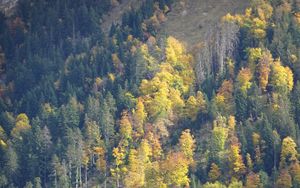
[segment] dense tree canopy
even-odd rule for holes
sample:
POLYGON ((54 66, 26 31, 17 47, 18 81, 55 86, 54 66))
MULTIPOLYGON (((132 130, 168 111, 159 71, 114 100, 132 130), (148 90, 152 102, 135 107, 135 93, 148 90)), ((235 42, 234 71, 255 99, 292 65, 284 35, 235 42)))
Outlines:
POLYGON ((120 0, 83 0, 79 1, 63 0, 20 0, 13 16, 0 15, 0 187, 149 187, 231 187, 300 187, 299 143, 300 99, 300 5, 297 0, 252 0, 244 13, 233 15, 229 13, 221 19, 222 33, 203 45, 198 45, 201 50, 191 53, 192 46, 188 46, 173 36, 163 36, 161 29, 168 18, 167 14, 173 10, 173 0, 147 0, 139 2, 139 6, 126 10, 119 23, 113 23, 109 31, 103 25, 111 11, 125 2, 120 0), (201 71, 195 71, 201 62, 198 56, 208 57, 211 68, 202 80, 201 71), (228 47, 232 53, 225 52, 228 47))

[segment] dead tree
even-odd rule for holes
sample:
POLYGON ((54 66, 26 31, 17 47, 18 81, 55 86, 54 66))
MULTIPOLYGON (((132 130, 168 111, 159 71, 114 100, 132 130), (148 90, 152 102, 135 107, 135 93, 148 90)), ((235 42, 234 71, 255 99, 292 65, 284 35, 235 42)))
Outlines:
POLYGON ((209 76, 219 77, 225 73, 226 61, 227 58, 232 58, 235 50, 238 43, 238 37, 239 27, 233 23, 223 22, 216 26, 210 28, 205 36, 205 41, 203 42, 202 47, 198 53, 196 68, 196 74, 198 83, 204 82, 202 81, 209 76))

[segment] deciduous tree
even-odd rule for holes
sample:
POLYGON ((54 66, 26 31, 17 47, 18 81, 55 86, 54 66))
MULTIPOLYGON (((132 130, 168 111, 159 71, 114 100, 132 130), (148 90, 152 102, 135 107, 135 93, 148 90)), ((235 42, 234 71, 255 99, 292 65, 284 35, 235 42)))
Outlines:
POLYGON ((289 163, 297 161, 297 154, 296 146, 297 146, 293 139, 291 137, 287 137, 283 139, 282 143, 280 159, 280 167, 283 168, 288 167, 286 166, 290 164, 289 163))
POLYGON ((209 176, 210 181, 214 182, 218 180, 218 179, 221 175, 221 172, 218 166, 219 165, 217 165, 214 163, 212 163, 210 169, 208 176, 209 176))
POLYGON ((179 142, 179 147, 181 152, 186 156, 189 161, 193 161, 193 157, 196 145, 195 144, 196 142, 194 138, 189 129, 188 129, 184 131, 183 131, 180 137, 179 142))

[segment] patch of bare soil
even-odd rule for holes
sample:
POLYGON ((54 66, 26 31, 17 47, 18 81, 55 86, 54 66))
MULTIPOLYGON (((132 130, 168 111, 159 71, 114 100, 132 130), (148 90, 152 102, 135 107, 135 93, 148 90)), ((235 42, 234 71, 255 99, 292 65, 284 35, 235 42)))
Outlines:
POLYGON ((171 12, 168 13, 167 18, 168 19, 162 26, 160 32, 162 35, 173 36, 178 39, 186 43, 190 47, 198 43, 203 40, 206 33, 211 31, 211 28, 216 25, 220 21, 221 17, 229 13, 233 14, 236 13, 242 13, 250 5, 249 0, 177 0, 173 6, 171 12))

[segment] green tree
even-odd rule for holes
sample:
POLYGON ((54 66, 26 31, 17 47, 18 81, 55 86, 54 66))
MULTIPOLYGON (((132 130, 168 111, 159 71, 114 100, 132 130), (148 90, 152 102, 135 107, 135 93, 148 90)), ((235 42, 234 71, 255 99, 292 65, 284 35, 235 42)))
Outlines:
POLYGON ((19 167, 19 162, 17 154, 15 150, 12 146, 9 145, 9 146, 6 153, 5 154, 5 164, 4 169, 9 179, 12 180, 17 174, 19 167))
POLYGON ((35 179, 34 177, 34 188, 42 188, 41 181, 40 177, 36 177, 35 179))
POLYGON ((52 182, 53 187, 57 188, 58 187, 69 187, 69 178, 67 172, 67 168, 64 160, 62 163, 61 163, 56 155, 55 154, 52 158, 51 167, 52 165, 52 170, 53 184, 52 182))
POLYGON ((113 146, 110 144, 112 144, 115 133, 115 114, 116 112, 115 101, 112 95, 110 94, 109 93, 102 104, 102 107, 100 112, 101 122, 100 120, 101 130, 106 146, 113 146))
POLYGON ((218 116, 216 121, 215 119, 212 132, 212 135, 210 147, 211 156, 213 161, 219 158, 219 152, 220 152, 224 151, 225 147, 226 139, 227 141, 229 131, 226 124, 227 124, 226 119, 226 118, 222 116, 218 116))
POLYGON ((295 118, 297 123, 300 124, 300 82, 298 81, 294 90, 293 93, 292 100, 293 105, 294 103, 295 109, 295 118))
POLYGON ((134 120, 135 121, 134 128, 136 131, 137 136, 143 136, 144 132, 144 123, 146 122, 147 116, 143 102, 141 98, 138 98, 138 101, 136 105, 136 108, 133 114, 134 120))

